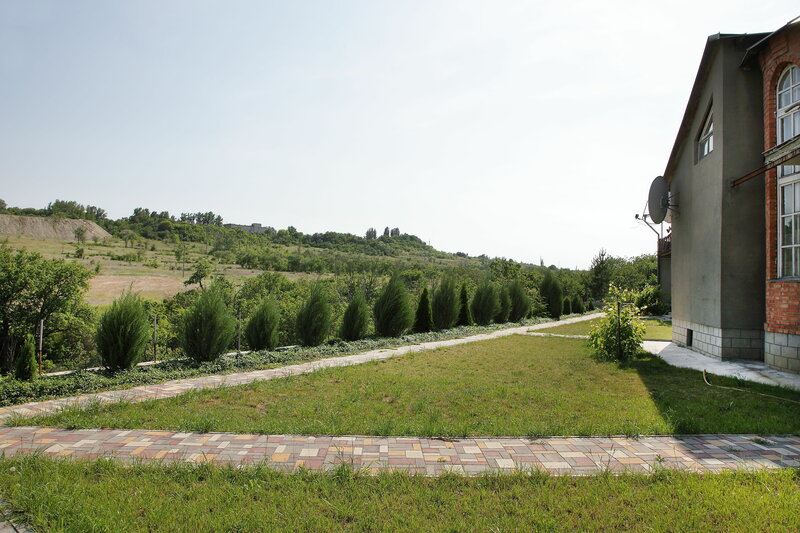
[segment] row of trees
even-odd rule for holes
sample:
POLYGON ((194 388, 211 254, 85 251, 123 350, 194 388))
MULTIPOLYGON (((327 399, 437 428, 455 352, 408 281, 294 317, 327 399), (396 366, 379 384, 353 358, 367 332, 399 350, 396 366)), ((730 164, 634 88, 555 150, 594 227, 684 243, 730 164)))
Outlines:
MULTIPOLYGON (((411 296, 400 276, 393 276, 383 288, 372 306, 371 313, 363 291, 357 291, 347 304, 337 334, 342 340, 353 341, 365 338, 371 333, 370 314, 375 334, 384 337, 397 337, 409 332, 426 332, 476 324, 484 325, 495 322, 521 321, 530 314, 530 298, 519 279, 500 285, 487 281, 480 284, 470 299, 467 283, 457 284, 452 277, 444 278, 433 291, 423 287, 414 312, 411 296)), ((213 360, 231 347, 236 333, 237 321, 225 295, 224 285, 217 283, 204 290, 182 316, 177 337, 184 352, 197 361, 213 360)), ((97 347, 103 366, 112 370, 130 368, 143 358, 150 336, 150 322, 146 302, 136 295, 127 292, 105 312, 99 322, 96 335, 97 347)), ((315 283, 295 315, 294 333, 297 344, 316 347, 332 335, 333 314, 332 299, 324 283, 315 283)), ((280 342, 281 311, 274 295, 263 296, 252 309, 243 330, 248 347, 253 350, 274 349, 280 342)))

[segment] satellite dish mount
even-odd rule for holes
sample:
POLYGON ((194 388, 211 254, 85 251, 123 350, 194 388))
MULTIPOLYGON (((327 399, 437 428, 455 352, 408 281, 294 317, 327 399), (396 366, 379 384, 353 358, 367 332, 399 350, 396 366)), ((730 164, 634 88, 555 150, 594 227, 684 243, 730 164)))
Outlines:
POLYGON ((650 187, 648 198, 648 209, 650 218, 653 223, 659 224, 664 221, 671 222, 672 214, 677 205, 674 201, 674 199, 669 190, 669 185, 663 176, 657 176, 653 181, 650 187))

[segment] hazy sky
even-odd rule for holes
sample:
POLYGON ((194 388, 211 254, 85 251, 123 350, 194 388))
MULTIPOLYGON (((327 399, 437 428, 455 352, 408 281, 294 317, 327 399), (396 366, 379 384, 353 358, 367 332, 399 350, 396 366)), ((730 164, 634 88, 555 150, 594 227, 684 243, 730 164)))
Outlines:
POLYGON ((786 1, 442 1, 145 1, 1 1, 0 6, 0 196, 11 205, 41 207, 57 197, 102 206, 114 218, 129 215, 135 206, 172 212, 213 210, 229 222, 295 227, 306 233, 330 230, 363 234, 368 227, 396 226, 442 249, 584 268, 602 246, 616 256, 654 252, 654 235, 632 217, 643 208, 651 179, 663 172, 708 34, 772 31, 800 13, 796 0, 786 1))

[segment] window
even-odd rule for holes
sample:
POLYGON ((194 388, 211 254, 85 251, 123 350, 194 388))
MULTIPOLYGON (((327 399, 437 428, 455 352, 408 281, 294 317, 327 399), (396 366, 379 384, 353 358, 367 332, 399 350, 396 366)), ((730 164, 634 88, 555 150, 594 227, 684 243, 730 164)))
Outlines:
POLYGON ((698 161, 710 154, 713 150, 713 114, 709 111, 703 125, 698 141, 698 161))
POLYGON ((781 275, 785 277, 800 277, 800 180, 780 186, 780 253, 781 275))
MULTIPOLYGON (((783 165, 778 168, 779 234, 779 275, 783 277, 800 277, 800 165, 783 165)), ((796 66, 790 66, 779 79, 777 90, 777 139, 778 145, 800 135, 800 69, 796 66)))

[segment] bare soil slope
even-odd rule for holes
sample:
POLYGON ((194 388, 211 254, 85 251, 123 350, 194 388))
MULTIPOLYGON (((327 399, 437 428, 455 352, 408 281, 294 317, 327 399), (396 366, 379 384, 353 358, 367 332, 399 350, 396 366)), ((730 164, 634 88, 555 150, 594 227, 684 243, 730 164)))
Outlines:
POLYGON ((21 216, 15 215, 0 215, 0 234, 19 235, 29 235, 37 237, 66 240, 70 241, 75 239, 75 230, 80 227, 86 228, 86 240, 99 239, 106 239, 112 236, 92 221, 51 217, 21 216))

